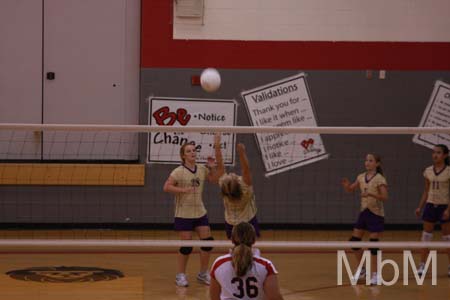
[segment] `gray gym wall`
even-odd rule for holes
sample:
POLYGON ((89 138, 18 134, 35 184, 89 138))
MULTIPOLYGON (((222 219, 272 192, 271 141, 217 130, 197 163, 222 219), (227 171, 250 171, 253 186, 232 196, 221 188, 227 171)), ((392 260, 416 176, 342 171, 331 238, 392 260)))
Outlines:
MULTIPOLYGON (((414 214, 423 189, 422 170, 431 163, 430 150, 412 143, 412 136, 366 136, 322 135, 327 150, 331 155, 329 159, 266 178, 253 135, 238 135, 238 140, 246 145, 253 173, 259 219, 261 223, 311 223, 316 224, 353 223, 359 211, 360 200, 358 196, 345 194, 340 185, 341 178, 345 176, 353 180, 364 168, 364 155, 370 151, 381 154, 389 188, 389 199, 386 205, 386 224, 414 224, 419 223, 414 214)), ((76 187, 0 186, 0 223, 173 223, 173 197, 161 191, 164 181, 175 166, 152 164, 146 166, 146 182, 144 187, 76 187)), ((417 126, 423 113, 437 78, 450 83, 450 72, 418 71, 388 71, 385 80, 377 79, 377 71, 372 79, 366 79, 365 71, 306 71, 308 82, 319 126, 417 126)), ((211 94, 204 93, 199 86, 190 86, 191 76, 200 74, 200 69, 152 69, 141 69, 141 89, 140 122, 146 125, 148 113, 146 99, 149 95, 173 97, 236 99, 239 104, 237 125, 250 125, 249 120, 239 92, 302 72, 277 70, 221 70, 222 86, 218 92, 211 94)), ((223 223, 223 206, 217 187, 208 185, 203 196, 211 223, 223 223)), ((140 150, 141 161, 145 161, 146 149, 146 137, 142 136, 140 150)), ((233 169, 239 173, 239 164, 233 169)))

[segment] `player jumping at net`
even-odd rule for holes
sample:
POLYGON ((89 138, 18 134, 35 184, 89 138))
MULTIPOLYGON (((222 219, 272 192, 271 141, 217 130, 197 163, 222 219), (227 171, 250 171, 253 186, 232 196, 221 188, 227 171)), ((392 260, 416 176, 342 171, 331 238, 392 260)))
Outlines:
MULTIPOLYGON (((211 181, 212 175, 209 171, 208 167, 196 163, 196 149, 194 143, 186 143, 180 147, 180 156, 182 161, 182 165, 173 170, 164 185, 164 191, 175 195, 175 217, 174 226, 181 240, 191 240, 194 230, 201 240, 213 240, 210 229, 207 213, 202 200, 202 196, 205 180, 211 181)), ((186 274, 186 268, 189 256, 193 249, 192 247, 180 247, 178 258, 178 268, 176 278, 176 285, 183 287, 189 286, 186 274)), ((210 277, 208 271, 207 273, 211 247, 200 247, 200 271, 197 276, 197 280, 202 283, 206 284, 210 284, 210 277)))
MULTIPOLYGON (((361 191, 361 210, 353 231, 350 241, 361 241, 366 231, 369 231, 369 238, 371 242, 378 242, 384 229, 384 203, 388 198, 387 183, 382 171, 380 155, 372 154, 367 154, 365 162, 366 172, 359 175, 353 184, 346 178, 342 179, 342 184, 346 192, 353 192, 358 189, 361 191)), ((378 248, 371 248, 370 251, 372 256, 371 265, 371 270, 377 270, 377 261, 375 257, 378 251, 378 248)), ((357 280, 365 278, 367 270, 363 267, 356 272, 356 276, 357 280)), ((353 248, 358 264, 360 263, 363 253, 362 249, 358 248, 353 248)), ((372 271, 370 282, 374 285, 378 283, 378 273, 372 271)))
MULTIPOLYGON (((447 146, 440 144, 433 147, 432 157, 433 165, 426 168, 423 174, 425 181, 425 188, 418 207, 415 212, 417 217, 420 217, 422 210, 423 230, 421 240, 427 242, 433 240, 433 231, 436 223, 440 222, 442 230, 442 239, 450 243, 450 208, 449 204, 450 194, 449 196, 450 183, 449 150, 447 146)), ((429 249, 422 249, 418 273, 421 276, 424 271, 425 263, 429 253, 429 249)), ((448 253, 449 264, 448 269, 448 275, 450 278, 450 249, 448 253)))
POLYGON ((225 223, 226 235, 230 240, 233 227, 241 222, 249 222, 255 229, 257 237, 260 237, 260 231, 258 221, 256 216, 257 210, 255 202, 255 197, 252 182, 252 176, 249 163, 244 144, 237 144, 236 149, 239 157, 242 175, 240 176, 234 173, 226 173, 222 155, 221 146, 221 134, 215 134, 215 154, 216 162, 215 181, 219 184, 225 208, 225 223))
POLYGON ((252 248, 256 238, 256 234, 252 225, 243 221, 233 227, 231 240, 234 245, 231 253, 217 258, 213 264, 211 270, 211 275, 210 296, 212 300, 253 299, 282 300, 277 277, 277 271, 270 261, 253 253, 252 248))

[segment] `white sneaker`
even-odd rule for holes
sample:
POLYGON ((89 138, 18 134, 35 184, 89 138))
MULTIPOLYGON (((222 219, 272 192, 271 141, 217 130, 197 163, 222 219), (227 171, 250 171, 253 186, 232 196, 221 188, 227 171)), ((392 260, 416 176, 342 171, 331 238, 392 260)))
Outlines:
POLYGON ((188 282, 187 279, 186 274, 182 273, 180 273, 176 275, 176 281, 175 281, 177 286, 182 287, 186 287, 188 286, 188 282))
POLYGON ((199 272, 197 276, 197 280, 201 283, 205 284, 206 285, 210 285, 210 276, 208 272, 199 272))
POLYGON ((357 271, 355 275, 354 279, 356 279, 356 281, 364 280, 366 276, 366 271, 365 267, 360 268, 362 269, 357 269, 357 271))
POLYGON ((371 278, 370 284, 373 285, 379 285, 379 280, 377 272, 373 272, 371 278))
POLYGON ((422 262, 419 264, 419 267, 417 271, 419 276, 423 276, 422 275, 424 271, 425 264, 422 262))

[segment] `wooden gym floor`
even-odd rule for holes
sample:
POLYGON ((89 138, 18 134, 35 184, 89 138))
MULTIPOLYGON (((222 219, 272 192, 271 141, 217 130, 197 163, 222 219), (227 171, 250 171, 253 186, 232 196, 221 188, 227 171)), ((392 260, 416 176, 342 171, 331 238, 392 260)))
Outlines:
MULTIPOLYGON (((174 283, 176 264, 176 255, 172 249, 157 249, 153 251, 138 249, 110 249, 99 252, 76 253, 68 249, 60 250, 27 248, 14 251, 0 248, 0 299, 17 300, 79 300, 111 300, 208 299, 208 288, 196 282, 195 277, 198 270, 198 254, 192 254, 187 270, 191 285, 187 288, 177 288, 174 283), (74 283, 57 283, 24 281, 11 278, 4 273, 9 271, 37 267, 51 267, 54 266, 94 267, 119 270, 124 273, 124 277, 117 280, 74 283)), ((363 285, 351 286, 345 276, 343 286, 337 286, 337 274, 336 251, 295 251, 263 250, 263 256, 272 260, 279 271, 279 279, 284 299, 327 300, 338 297, 342 299, 371 299, 422 300, 432 299, 437 300, 450 299, 450 280, 446 273, 448 261, 446 255, 438 254, 437 286, 431 286, 431 279, 427 278, 423 286, 419 286, 412 280, 408 286, 402 286, 402 272, 398 283, 393 286, 370 287, 363 285)), ((153 239, 171 239, 177 237, 170 231, 89 231, 71 230, 69 231, 0 231, 0 239, 17 238, 100 238, 134 239, 138 238, 153 239)), ((335 231, 331 232, 311 231, 264 231, 264 240, 346 240, 350 232, 335 231)), ((417 240, 418 232, 406 232, 394 231, 385 233, 384 240, 417 240)), ((402 269, 402 257, 400 253, 387 250, 382 257, 394 259, 402 269)), ((385 279, 392 278, 392 270, 388 266, 384 273, 385 279)), ((213 252, 211 261, 225 252, 219 250, 213 252)), ((224 239, 223 232, 215 232, 216 239, 224 239)))

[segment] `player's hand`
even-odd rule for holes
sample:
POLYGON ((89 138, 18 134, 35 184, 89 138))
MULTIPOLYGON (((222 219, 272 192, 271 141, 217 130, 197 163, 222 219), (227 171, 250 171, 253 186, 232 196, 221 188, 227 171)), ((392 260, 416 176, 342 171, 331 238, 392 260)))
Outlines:
POLYGON ((214 157, 208 156, 207 158, 207 162, 206 164, 208 168, 212 169, 212 168, 216 167, 216 162, 214 157))
POLYGON ((238 143, 236 147, 237 151, 240 153, 245 152, 246 150, 245 145, 241 143, 238 143))
POLYGON ((370 195, 371 194, 366 191, 362 191, 364 192, 361 192, 361 197, 369 197, 370 195))
POLYGON ((420 218, 421 213, 421 209, 419 206, 417 209, 416 207, 415 213, 416 217, 420 218))
POLYGON ((348 178, 343 178, 341 181, 341 183, 344 188, 348 188, 350 186, 350 182, 348 178))
POLYGON ((444 220, 448 220, 450 217, 450 212, 448 209, 444 211, 442 219, 444 220))
POLYGON ((184 188, 182 192, 183 193, 195 193, 195 187, 186 187, 188 188, 184 188))

